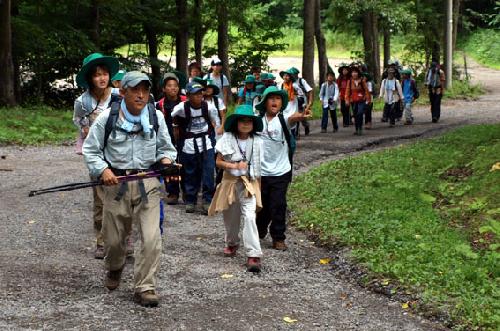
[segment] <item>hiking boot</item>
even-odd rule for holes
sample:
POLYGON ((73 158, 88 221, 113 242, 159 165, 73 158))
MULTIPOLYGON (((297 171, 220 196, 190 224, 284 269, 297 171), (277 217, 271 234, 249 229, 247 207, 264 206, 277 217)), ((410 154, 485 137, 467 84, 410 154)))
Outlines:
POLYGON ((322 128, 321 131, 321 133, 325 133, 328 131, 326 129, 322 128))
POLYGON ((193 204, 186 204, 185 211, 187 213, 194 213, 195 211, 195 205, 193 204))
POLYGON ((432 123, 437 123, 438 121, 438 119, 436 118, 432 118, 432 123))
POLYGON ((202 214, 204 215, 208 215, 209 207, 210 207, 210 203, 203 203, 202 206, 202 214))
POLYGON ((261 262, 259 257, 248 257, 246 267, 247 265, 247 270, 248 272, 259 273, 261 270, 261 262))
POLYGON ((334 128, 333 130, 333 134, 334 133, 338 132, 338 128, 334 128))
POLYGON ((310 129, 307 125, 307 127, 305 127, 305 136, 308 136, 310 133, 310 129))
POLYGON ((387 118, 383 118, 382 117, 381 122, 388 122, 388 119, 387 118))
POLYGON ((140 293, 136 292, 134 295, 134 301, 144 307, 157 307, 159 303, 159 298, 156 294, 154 290, 148 290, 140 293))
POLYGON ((273 241, 273 246, 272 244, 273 249, 283 251, 287 250, 288 247, 287 246, 283 240, 279 240, 277 241, 273 241))
POLYGON ((359 129, 358 132, 358 136, 362 136, 363 134, 362 129, 359 129))
POLYGON ((170 194, 169 194, 165 200, 168 205, 177 205, 178 203, 178 199, 179 199, 178 195, 170 194))
POLYGON ((123 266, 121 269, 113 271, 108 271, 106 276, 105 283, 105 287, 109 289, 110 290, 114 290, 119 286, 120 282, 121 275, 123 270, 123 266))
POLYGON ((365 129, 370 130, 372 127, 372 123, 370 122, 371 123, 366 123, 365 125, 365 129))
POLYGON ((235 256, 238 249, 239 248, 237 244, 236 246, 228 246, 224 247, 223 254, 224 252, 224 256, 229 257, 233 257, 235 256))
POLYGON ((94 255, 95 259, 104 259, 105 255, 105 251, 103 246, 101 245, 97 245, 95 250, 94 255))

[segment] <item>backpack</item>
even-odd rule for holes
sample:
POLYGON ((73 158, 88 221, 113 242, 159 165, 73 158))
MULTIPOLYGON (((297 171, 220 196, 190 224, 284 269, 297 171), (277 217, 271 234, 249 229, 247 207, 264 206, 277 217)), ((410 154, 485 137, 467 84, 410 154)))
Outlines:
MULTIPOLYGON (((110 135, 114 130, 117 121, 119 117, 120 106, 121 98, 119 95, 115 100, 115 101, 111 103, 111 109, 107 121, 105 125, 104 140, 103 149, 105 148, 110 135)), ((153 127, 155 133, 157 134, 159 129, 159 125, 158 118, 156 113, 156 109, 153 103, 149 102, 147 105, 149 113, 149 119, 150 123, 153 127)), ((153 138, 153 130, 150 133, 150 138, 153 138)))
MULTIPOLYGON (((416 80, 410 79, 411 87, 413 91, 413 95, 415 99, 418 99, 420 94, 415 81, 416 80)), ((401 85, 402 85, 402 89, 404 89, 404 82, 406 81, 403 81, 401 85)))

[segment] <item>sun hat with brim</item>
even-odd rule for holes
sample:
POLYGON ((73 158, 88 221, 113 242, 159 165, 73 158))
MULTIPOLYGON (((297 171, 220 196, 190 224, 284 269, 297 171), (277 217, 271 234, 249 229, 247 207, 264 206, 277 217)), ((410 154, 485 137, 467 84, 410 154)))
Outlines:
POLYGON ((149 86, 151 86, 151 82, 147 74, 137 71, 130 71, 125 74, 121 81, 122 89, 131 88, 131 87, 135 87, 141 83, 142 82, 147 82, 149 86))
POLYGON ((288 69, 284 71, 282 71, 279 73, 280 77, 284 79, 284 75, 286 74, 290 75, 290 76, 293 82, 294 81, 296 80, 296 75, 295 71, 292 70, 292 69, 288 69))
POLYGON ((412 75, 412 70, 410 69, 403 69, 405 70, 401 70, 400 73, 401 74, 412 75))
POLYGON ((295 67, 291 67, 289 70, 292 72, 293 72, 294 75, 298 75, 300 72, 300 70, 295 67))
POLYGON ((213 89, 213 95, 218 95, 220 92, 220 88, 215 84, 214 80, 210 79, 206 79, 205 81, 206 87, 207 88, 209 87, 213 89))
POLYGON ((256 79, 254 75, 247 75, 244 82, 246 84, 252 83, 254 84, 256 83, 256 79))
POLYGON ((258 95, 262 95, 264 91, 266 88, 267 87, 263 84, 262 83, 258 84, 255 88, 255 93, 258 95))
POLYGON ((349 64, 348 64, 344 62, 343 62, 339 64, 339 66, 338 70, 339 74, 342 74, 342 70, 345 68, 349 70, 350 69, 349 64))
POLYGON ((120 81, 124 78, 123 77, 126 73, 126 71, 124 70, 119 70, 111 79, 111 81, 120 81))
POLYGON ((161 80, 161 86, 163 86, 170 80, 175 80, 179 85, 179 79, 176 74, 171 72, 168 72, 164 74, 161 80))
POLYGON ((205 87, 207 86, 207 80, 206 80, 201 77, 194 77, 193 79, 192 77, 192 82, 196 82, 199 83, 205 87))
POLYGON ((114 77, 117 73, 119 69, 119 63, 117 59, 109 56, 105 56, 100 53, 92 53, 83 60, 83 64, 81 69, 76 78, 77 86, 85 88, 89 88, 87 80, 87 76, 90 70, 94 67, 100 65, 104 66, 108 68, 110 77, 114 77))
POLYGON ((259 116, 255 115, 252 106, 248 105, 239 105, 235 110, 233 114, 229 115, 226 119, 224 126, 224 130, 227 132, 232 132, 237 124, 238 119, 243 118, 251 118, 253 121, 254 131, 259 132, 263 130, 263 124, 261 119, 259 116))
POLYGON ((186 93, 189 94, 195 94, 199 92, 204 90, 205 88, 203 85, 197 82, 191 82, 186 85, 186 93))
POLYGON ((279 89, 275 86, 271 86, 267 88, 266 88, 263 93, 261 102, 256 105, 255 108, 261 112, 265 112, 266 110, 265 106, 267 99, 268 96, 273 95, 278 95, 282 97, 282 106, 280 110, 281 111, 282 111, 287 107, 288 103, 288 93, 284 90, 279 89))

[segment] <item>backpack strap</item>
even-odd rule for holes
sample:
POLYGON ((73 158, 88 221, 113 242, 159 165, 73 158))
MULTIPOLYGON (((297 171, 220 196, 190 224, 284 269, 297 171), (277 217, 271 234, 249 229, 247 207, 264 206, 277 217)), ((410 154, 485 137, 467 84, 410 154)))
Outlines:
POLYGON ((111 105, 111 109, 107 120, 105 126, 104 136, 103 149, 104 150, 107 145, 108 140, 111 133, 112 133, 118 119, 119 115, 120 107, 120 103, 118 102, 113 102, 111 105))
MULTIPOLYGON (((159 123, 157 114, 156 113, 156 109, 154 105, 154 103, 148 103, 149 119, 150 124, 153 127, 155 134, 158 134, 159 127, 159 123)), ((151 131, 150 134, 150 139, 154 138, 153 137, 153 131, 151 131)))
POLYGON ((282 127, 282 130, 286 140, 288 147, 288 155, 290 164, 292 165, 293 159, 293 155, 291 138, 291 134, 286 123, 284 118, 283 113, 280 112, 278 115, 279 120, 282 127))
POLYGON ((206 122, 207 122, 208 127, 208 131, 209 133, 214 130, 212 123, 210 119, 208 108, 208 104, 206 101, 202 101, 201 107, 202 111, 202 115, 206 122))
POLYGON ((220 108, 219 102, 219 98, 217 96, 213 96, 214 100, 214 104, 217 110, 217 114, 219 118, 219 119, 222 123, 222 116, 220 115, 220 111, 219 106, 220 108))
POLYGON ((299 86, 303 92, 305 96, 307 93, 307 91, 306 93, 305 88, 303 84, 303 78, 298 78, 298 82, 299 86))

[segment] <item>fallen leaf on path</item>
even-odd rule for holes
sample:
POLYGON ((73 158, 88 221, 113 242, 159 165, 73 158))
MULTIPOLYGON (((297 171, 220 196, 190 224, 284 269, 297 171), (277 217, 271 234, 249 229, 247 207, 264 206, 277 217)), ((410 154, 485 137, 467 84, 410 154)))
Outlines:
POLYGON ((498 170, 500 170, 500 162, 496 162, 498 163, 493 164, 490 170, 490 172, 498 170))
POLYGON ((282 319, 287 323, 295 323, 299 321, 296 319, 294 319, 288 316, 286 316, 282 319))
POLYGON ((385 286, 389 285, 389 280, 385 279, 386 280, 382 280, 381 285, 385 286))
POLYGON ((229 279, 234 277, 234 275, 232 274, 225 273, 220 276, 222 279, 229 279))
POLYGON ((409 307, 409 306, 408 302, 404 303, 402 305, 403 310, 404 309, 408 309, 409 307))
POLYGON ((27 222, 29 223, 27 224, 33 224, 37 222, 35 220, 31 220, 27 222))
POLYGON ((331 260, 331 258, 323 258, 319 260, 319 263, 323 265, 329 264, 331 260))

